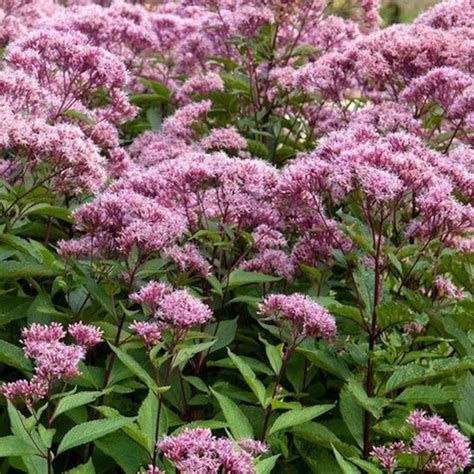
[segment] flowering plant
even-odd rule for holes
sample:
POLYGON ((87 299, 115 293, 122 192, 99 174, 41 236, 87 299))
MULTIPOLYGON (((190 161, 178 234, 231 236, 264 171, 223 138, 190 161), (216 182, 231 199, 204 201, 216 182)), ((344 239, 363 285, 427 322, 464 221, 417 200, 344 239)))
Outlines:
POLYGON ((389 26, 376 0, 333 2, 322 0, 169 0, 141 5, 123 0, 5 0, 0 6, 0 245, 0 417, 0 466, 2 472, 61 473, 194 473, 263 474, 272 472, 365 473, 467 473, 471 465, 469 437, 474 433, 473 243, 474 239, 474 64, 473 60, 474 14, 472 0, 447 0, 421 14, 410 24, 389 26))

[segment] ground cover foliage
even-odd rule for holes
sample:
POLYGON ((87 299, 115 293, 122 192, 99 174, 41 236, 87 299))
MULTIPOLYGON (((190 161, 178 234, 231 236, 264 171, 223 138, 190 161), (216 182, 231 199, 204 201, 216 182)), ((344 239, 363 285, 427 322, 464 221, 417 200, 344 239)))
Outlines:
POLYGON ((151 5, 73 1, 66 5, 49 0, 4 0, 0 4, 0 322, 0 471, 37 473, 303 473, 470 473, 470 438, 474 431, 473 231, 474 161, 474 7, 471 0, 448 0, 426 11, 410 24, 383 26, 377 1, 331 2, 320 0, 170 0, 151 5))

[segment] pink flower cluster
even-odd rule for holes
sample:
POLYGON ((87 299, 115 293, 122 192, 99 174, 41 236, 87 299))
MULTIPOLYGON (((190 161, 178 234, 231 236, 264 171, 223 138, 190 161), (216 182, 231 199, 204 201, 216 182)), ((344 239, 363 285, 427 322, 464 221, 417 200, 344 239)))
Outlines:
POLYGON ((143 339, 148 348, 152 347, 161 340, 162 333, 166 330, 172 330, 176 340, 180 340, 188 330, 197 325, 204 324, 208 322, 212 317, 212 313, 209 307, 193 296, 186 290, 175 290, 171 287, 165 284, 155 281, 151 281, 138 292, 130 295, 130 299, 145 306, 151 314, 152 320, 148 322, 136 321, 129 327, 143 339))
POLYGON ((464 293, 463 289, 457 288, 452 282, 441 276, 437 276, 435 281, 435 285, 436 289, 441 297, 445 297, 450 298, 454 300, 462 300, 464 297, 464 293))
POLYGON ((469 440, 454 427, 448 424, 438 415, 428 416, 424 411, 418 410, 411 413, 407 420, 408 424, 416 431, 409 445, 400 442, 394 443, 387 447, 375 447, 372 452, 373 456, 377 458, 385 469, 392 470, 396 465, 396 455, 403 452, 418 456, 423 460, 422 470, 444 474, 454 474, 469 465, 471 456, 469 440))
POLYGON ((296 293, 291 295, 275 294, 267 296, 259 307, 259 314, 279 325, 289 324, 294 342, 298 343, 307 338, 322 337, 320 338, 329 339, 334 337, 337 331, 335 321, 326 309, 315 302, 309 297, 302 294, 296 293))
POLYGON ((189 473, 193 472, 215 474, 222 472, 237 474, 255 474, 252 455, 259 455, 267 451, 265 444, 250 440, 244 440, 236 444, 225 438, 218 438, 212 435, 211 430, 198 428, 196 429, 186 429, 176 436, 163 438, 157 445, 158 450, 168 459, 172 462, 179 471, 189 473))
POLYGON ((12 401, 23 400, 28 406, 32 406, 36 401, 47 396, 52 389, 54 382, 61 380, 66 381, 79 375, 78 365, 85 357, 87 351, 102 341, 102 331, 94 326, 77 323, 69 325, 68 332, 75 340, 77 344, 67 344, 62 341, 67 334, 59 323, 53 323, 49 325, 43 325, 35 323, 28 328, 22 329, 22 344, 25 355, 35 361, 35 371, 31 380, 21 380, 3 384, 0 388, 0 392, 8 399, 12 401))

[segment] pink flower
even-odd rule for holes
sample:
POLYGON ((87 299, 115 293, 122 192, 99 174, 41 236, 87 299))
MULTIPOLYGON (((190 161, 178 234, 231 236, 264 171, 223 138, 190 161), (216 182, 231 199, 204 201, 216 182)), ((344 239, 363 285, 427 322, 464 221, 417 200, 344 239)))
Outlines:
POLYGON ((164 250, 164 254, 169 258, 174 261, 181 271, 188 271, 195 272, 204 278, 211 274, 211 266, 203 256, 195 245, 189 243, 182 245, 175 245, 164 250))
POLYGON ((151 465, 152 464, 148 465, 146 472, 146 474, 162 474, 162 471, 157 467, 153 467, 155 466, 151 465))
POLYGON ((172 288, 168 285, 160 282, 152 281, 143 287, 137 292, 130 295, 130 299, 136 303, 143 304, 149 308, 151 312, 155 313, 158 309, 164 296, 172 292, 172 288))
POLYGON ((447 113, 458 97, 460 97, 465 89, 472 85, 473 82, 470 76, 455 68, 449 67, 439 67, 431 70, 426 74, 411 81, 402 94, 402 99, 406 101, 421 105, 426 104, 429 100, 437 102, 447 113))
POLYGON ((146 345, 148 349, 153 348, 162 338, 162 330, 160 327, 160 325, 155 322, 134 321, 134 323, 129 326, 131 330, 135 332, 142 338, 146 345))
POLYGON ((469 440, 452 426, 446 423, 443 419, 438 416, 429 416, 423 411, 418 410, 411 413, 406 421, 415 429, 416 434, 412 440, 409 452, 421 456, 427 456, 428 461, 425 463, 424 469, 445 474, 453 474, 469 465, 471 456, 469 440))
POLYGON ((182 103, 186 103, 191 102, 193 95, 201 96, 205 96, 214 91, 224 91, 224 84, 221 78, 216 73, 208 73, 206 74, 200 74, 194 75, 187 79, 180 88, 177 93, 177 99, 182 103))
POLYGON ((185 139, 192 139, 196 134, 192 127, 194 123, 205 118, 211 107, 211 101, 203 101, 201 102, 194 102, 177 110, 174 115, 165 119, 162 128, 162 132, 167 135, 185 139))
POLYGON ((242 263, 241 268, 247 271, 255 271, 277 276, 283 278, 288 281, 292 280, 296 271, 295 263, 291 256, 287 255, 281 250, 266 249, 256 254, 253 258, 242 263))
POLYGON ((397 464, 396 455, 404 450, 405 446, 403 442, 393 443, 387 447, 384 446, 374 447, 371 452, 370 455, 378 460, 383 468, 390 471, 394 469, 397 464))
POLYGON ((245 149, 247 146, 246 140, 240 135, 235 127, 231 126, 226 128, 217 128, 212 130, 210 134, 201 141, 200 145, 206 150, 218 150, 222 149, 235 152, 245 149))
POLYGON ((46 326, 35 323, 27 328, 23 328, 21 341, 25 355, 35 360, 34 374, 30 381, 22 380, 2 385, 0 391, 8 398, 13 401, 21 399, 30 406, 38 400, 46 397, 52 388, 54 383, 59 380, 66 381, 79 375, 78 364, 86 357, 86 348, 97 342, 97 338, 101 336, 96 329, 81 324, 71 325, 73 332, 81 338, 84 345, 69 345, 62 342, 66 334, 62 326, 56 322, 46 326))
POLYGON ((79 345, 83 347, 87 350, 102 342, 103 335, 103 331, 99 328, 95 326, 90 325, 86 325, 81 322, 80 322, 69 325, 68 331, 70 335, 74 338, 79 345))
MULTIPOLYGON (((196 429, 185 429, 178 435, 172 437, 166 436, 157 444, 157 448, 182 472, 210 473, 225 472, 233 474, 254 474, 253 459, 249 452, 243 450, 226 438, 215 438, 209 429, 196 429)), ((252 445, 258 451, 262 452, 263 444, 250 440, 245 440, 243 444, 252 445)))
POLYGON ((411 413, 407 420, 408 424, 414 428, 415 434, 408 446, 401 442, 395 442, 388 446, 374 447, 371 454, 378 459, 384 469, 391 470, 396 466, 396 456, 399 452, 419 456, 422 461, 421 470, 443 474, 454 474, 469 465, 471 456, 469 440, 454 427, 446 423, 443 419, 436 415, 428 416, 424 411, 416 410, 411 413))
POLYGON ((176 290, 171 293, 164 296, 160 302, 158 311, 155 315, 159 321, 163 322, 168 325, 182 329, 189 329, 198 324, 203 324, 209 321, 212 317, 212 313, 209 307, 196 298, 192 296, 185 290, 176 290))
POLYGON ((336 326, 334 318, 321 306, 305 295, 296 293, 291 295, 275 294, 270 295, 264 299, 263 303, 259 305, 259 313, 264 317, 275 321, 278 325, 287 322, 290 324, 295 343, 309 337, 321 337, 326 339, 330 339, 336 335, 336 326))
POLYGON ((435 286, 440 296, 444 296, 450 298, 454 300, 462 300, 464 297, 464 293, 463 289, 458 288, 451 282, 445 278, 441 276, 437 276, 435 282, 435 286))
POLYGON ((269 449, 266 443, 248 438, 249 439, 242 439, 238 441, 239 447, 248 452, 255 455, 259 455, 267 453, 269 449))
POLYGON ((50 386, 46 380, 35 375, 30 381, 24 379, 0 385, 0 393, 4 395, 9 400, 14 403, 22 400, 27 406, 31 407, 37 401, 44 398, 47 394, 50 386))

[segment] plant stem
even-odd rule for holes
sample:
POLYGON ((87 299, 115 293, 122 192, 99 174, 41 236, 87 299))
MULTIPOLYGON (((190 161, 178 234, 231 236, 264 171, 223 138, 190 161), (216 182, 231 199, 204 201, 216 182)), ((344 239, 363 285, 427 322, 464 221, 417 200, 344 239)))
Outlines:
POLYGON ((283 357, 281 366, 276 379, 270 403, 265 411, 265 415, 262 432, 261 439, 263 442, 265 439, 267 434, 269 421, 273 410, 271 402, 275 397, 279 386, 282 380, 286 366, 291 355, 296 345, 286 346, 283 357))
MULTIPOLYGON (((156 463, 157 451, 156 446, 160 434, 159 429, 161 415, 163 403, 163 394, 159 392, 158 397, 158 406, 156 422, 155 429, 154 445, 153 458, 153 465, 157 464, 156 463)), ((174 351, 173 347, 171 354, 171 358, 164 377, 163 385, 165 386, 168 384, 172 371, 173 365, 175 358, 174 351)))
MULTIPOLYGON (((382 218, 380 232, 377 236, 376 246, 374 277, 374 294, 372 314, 369 336, 369 348, 366 379, 366 392, 368 397, 372 397, 374 393, 374 365, 372 357, 378 335, 377 326, 377 306, 379 305, 381 297, 381 274, 380 259, 382 236, 383 219, 382 218)), ((366 410, 364 416, 363 445, 363 455, 365 459, 369 458, 371 449, 372 427, 372 417, 369 411, 366 410)))

